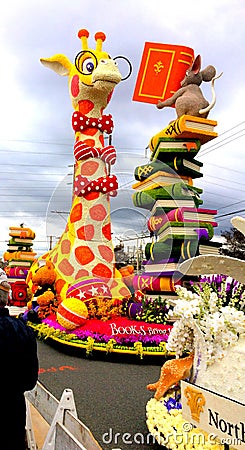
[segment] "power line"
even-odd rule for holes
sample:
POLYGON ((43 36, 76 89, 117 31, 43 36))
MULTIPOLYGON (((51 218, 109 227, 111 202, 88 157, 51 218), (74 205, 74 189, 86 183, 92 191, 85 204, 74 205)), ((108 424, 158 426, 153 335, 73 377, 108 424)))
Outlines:
POLYGON ((245 209, 241 209, 241 210, 232 211, 232 212, 221 215, 217 215, 216 217, 217 219, 223 217, 229 216, 230 215, 237 214, 243 212, 245 212, 245 209))
POLYGON ((200 150, 200 156, 204 156, 209 153, 231 142, 240 138, 245 135, 245 133, 238 135, 240 136, 234 137, 232 137, 244 130, 242 130, 237 133, 218 142, 211 147, 210 147, 207 149, 200 150), (226 142, 223 142, 227 140, 228 139, 230 139, 230 140, 226 142), (229 138, 233 138, 231 139, 229 138), (219 145, 220 144, 222 145, 219 145))

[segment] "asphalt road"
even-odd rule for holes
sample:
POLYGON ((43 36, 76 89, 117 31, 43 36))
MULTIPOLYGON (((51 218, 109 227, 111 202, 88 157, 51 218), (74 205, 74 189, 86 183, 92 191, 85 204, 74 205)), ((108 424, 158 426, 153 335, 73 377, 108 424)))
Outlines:
POLYGON ((90 429, 96 439, 104 450, 143 450, 147 449, 158 450, 164 448, 153 443, 145 423, 145 407, 148 400, 152 397, 152 393, 146 390, 146 385, 158 379, 162 362, 146 363, 124 362, 114 362, 69 355, 52 347, 44 342, 38 341, 39 364, 40 368, 39 380, 56 398, 60 398, 64 389, 69 387, 73 391, 79 419, 90 429))

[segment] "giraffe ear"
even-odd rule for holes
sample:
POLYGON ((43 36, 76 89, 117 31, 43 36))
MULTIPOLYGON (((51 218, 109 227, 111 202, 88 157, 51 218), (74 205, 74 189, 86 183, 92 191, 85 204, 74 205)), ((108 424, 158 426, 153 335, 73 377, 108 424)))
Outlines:
POLYGON ((43 65, 51 69, 61 76, 68 76, 70 72, 72 67, 72 63, 70 61, 65 55, 61 54, 57 54, 49 58, 41 58, 40 61, 43 65))

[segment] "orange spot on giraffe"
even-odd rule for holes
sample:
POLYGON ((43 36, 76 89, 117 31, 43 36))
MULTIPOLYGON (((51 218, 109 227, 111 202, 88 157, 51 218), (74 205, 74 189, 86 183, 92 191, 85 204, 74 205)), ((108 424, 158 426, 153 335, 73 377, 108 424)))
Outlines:
POLYGON ((75 249, 75 256, 77 260, 81 265, 85 265, 91 262, 92 262, 95 257, 93 251, 87 246, 80 246, 75 249))
POLYGON ((107 240, 110 240, 111 238, 111 224, 109 223, 107 224, 106 225, 102 227, 102 232, 104 236, 107 240))
POLYGON ((71 88, 71 92, 72 96, 77 97, 79 93, 79 77, 80 76, 76 75, 72 77, 70 88, 71 88))
POLYGON ((94 103, 92 101, 88 100, 83 100, 79 102, 79 112, 84 113, 82 114, 86 114, 93 110, 94 106, 94 103))
POLYGON ((90 176, 94 174, 98 169, 99 165, 99 163, 95 161, 87 161, 83 163, 81 169, 81 175, 86 176, 90 176))
POLYGON ((52 259, 53 264, 56 264, 58 259, 58 253, 56 253, 52 259))
POLYGON ((75 280, 77 280, 81 278, 89 276, 89 271, 85 270, 86 269, 82 269, 78 271, 75 277, 75 280))
POLYGON ((61 294, 60 293, 65 284, 65 281, 62 279, 60 279, 56 281, 55 284, 55 289, 57 293, 57 294, 61 294))
POLYGON ((105 136, 101 135, 99 137, 100 144, 101 142, 102 147, 104 147, 104 137, 105 136))
POLYGON ((102 278, 110 279, 112 276, 112 272, 105 264, 99 263, 93 268, 92 273, 94 276, 98 276, 102 278))
POLYGON ((97 129, 95 128, 87 128, 87 129, 83 131, 83 135, 89 136, 93 136, 97 133, 97 129))
POLYGON ((65 258, 59 263, 58 268, 62 274, 63 273, 66 276, 70 276, 72 275, 74 271, 74 267, 72 266, 68 260, 68 259, 65 258))
POLYGON ((109 94, 107 99, 107 103, 109 103, 111 99, 113 94, 113 89, 109 94))
POLYGON ((110 287, 111 289, 115 288, 118 284, 116 280, 114 278, 113 280, 110 287))
POLYGON ((71 244, 69 240, 67 239, 66 239, 62 241, 61 246, 61 250, 62 254, 69 254, 69 253, 71 249, 71 244))
POLYGON ((93 225, 89 224, 81 227, 77 230, 77 237, 80 239, 85 240, 89 240, 90 242, 94 236, 95 230, 93 225))
POLYGON ((119 290, 120 295, 123 297, 129 297, 129 292, 127 288, 125 287, 121 287, 119 290))
POLYGON ((112 262, 114 258, 114 254, 110 247, 109 247, 105 245, 100 245, 99 244, 98 249, 103 259, 108 262, 112 262))
POLYGON ((90 201, 94 200, 98 198, 100 194, 99 192, 91 192, 87 194, 83 197, 87 200, 90 201))
POLYGON ((72 210, 70 214, 70 219, 71 223, 73 223, 77 221, 81 220, 82 216, 82 204, 80 203, 76 205, 75 205, 72 210))
POLYGON ((103 221, 105 218, 107 214, 107 212, 104 206, 100 204, 99 205, 95 205, 90 208, 89 213, 91 218, 96 221, 103 221))
POLYGON ((83 140, 84 143, 91 147, 94 147, 95 145, 95 140, 93 139, 87 139, 83 140))

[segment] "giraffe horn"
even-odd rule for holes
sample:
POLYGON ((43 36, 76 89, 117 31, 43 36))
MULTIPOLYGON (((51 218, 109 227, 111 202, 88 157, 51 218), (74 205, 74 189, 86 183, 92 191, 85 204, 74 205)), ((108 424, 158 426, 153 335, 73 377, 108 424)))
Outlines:
POLYGON ((102 52, 100 51, 102 51, 102 47, 104 40, 105 42, 106 36, 103 32, 98 32, 95 34, 96 46, 96 51, 102 52))

